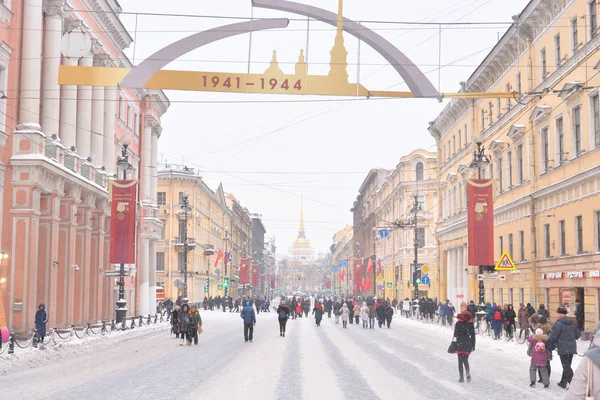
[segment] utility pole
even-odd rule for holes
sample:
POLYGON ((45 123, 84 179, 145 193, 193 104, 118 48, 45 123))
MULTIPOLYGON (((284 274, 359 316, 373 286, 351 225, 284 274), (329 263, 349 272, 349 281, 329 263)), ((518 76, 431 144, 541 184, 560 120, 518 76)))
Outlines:
POLYGON ((418 235, 418 212, 420 209, 420 205, 418 199, 418 190, 413 191, 413 200, 414 222, 414 274, 415 280, 414 278, 415 295, 414 293, 415 299, 419 299, 419 286, 421 275, 421 271, 418 267, 418 250, 419 246, 418 235))
MULTIPOLYGON (((125 299, 125 284, 124 280, 125 274, 124 263, 121 263, 119 271, 119 282, 118 299, 116 303, 117 307, 116 312, 116 322, 121 323, 126 318, 127 308, 127 302, 125 299)), ((123 147, 121 155, 117 161, 117 165, 123 169, 123 180, 127 180, 127 170, 132 168, 132 166, 128 160, 128 147, 131 141, 130 137, 127 135, 120 140, 123 147)), ((117 218, 114 214, 111 218, 117 218)))

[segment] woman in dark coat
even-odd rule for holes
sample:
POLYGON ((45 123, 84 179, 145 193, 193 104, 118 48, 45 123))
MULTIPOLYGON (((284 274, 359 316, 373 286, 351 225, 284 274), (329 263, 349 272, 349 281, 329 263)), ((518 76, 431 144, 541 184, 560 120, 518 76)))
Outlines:
POLYGON ((190 308, 188 304, 183 304, 181 307, 180 312, 178 317, 181 336, 182 340, 184 337, 187 339, 188 345, 191 345, 192 338, 190 330, 191 325, 190 312, 190 308))
POLYGON ((460 375, 459 382, 464 383, 463 366, 466 373, 467 382, 471 382, 470 369, 468 359, 471 352, 475 351, 475 347, 476 339, 472 316, 466 309, 466 303, 462 302, 461 305, 461 311, 457 316, 457 320, 454 331, 454 339, 457 345, 457 350, 459 374, 460 375))
POLYGON ((323 308, 321 304, 322 303, 316 302, 315 306, 312 311, 312 314, 315 315, 316 326, 319 327, 322 320, 323 314, 323 308))
POLYGON ((513 337, 516 327, 516 314, 515 312, 512 304, 509 304, 506 311, 504 316, 505 320, 506 326, 507 331, 511 339, 513 337))
POLYGON ((36 313, 35 318, 35 323, 37 334, 41 343, 43 341, 46 335, 46 325, 48 318, 48 314, 45 308, 45 304, 40 304, 36 313))
POLYGON ((280 336, 285 338, 285 334, 287 321, 290 315, 290 309, 288 306, 286 301, 282 301, 277 309, 278 318, 280 329, 280 336))
POLYGON ((180 307, 176 305, 172 313, 171 319, 172 327, 172 332, 176 334, 176 338, 179 338, 180 332, 179 317, 179 313, 180 307))

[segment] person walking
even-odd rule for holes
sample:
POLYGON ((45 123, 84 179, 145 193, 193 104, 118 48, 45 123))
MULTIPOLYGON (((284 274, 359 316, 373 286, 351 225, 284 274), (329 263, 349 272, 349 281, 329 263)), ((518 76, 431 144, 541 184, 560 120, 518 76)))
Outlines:
POLYGON ((494 340, 498 340, 500 338, 502 327, 502 323, 503 319, 502 314, 500 307, 494 304, 490 312, 487 317, 489 321, 491 321, 492 328, 494 332, 494 340))
POLYGON ((576 299, 576 306, 575 315, 577 323, 577 326, 580 331, 584 331, 584 309, 583 305, 580 300, 581 299, 576 299))
POLYGON ((548 340, 548 336, 544 334, 542 328, 538 328, 533 336, 527 338, 532 348, 530 353, 531 357, 531 362, 529 370, 530 376, 530 386, 533 387, 536 385, 536 372, 540 374, 542 383, 543 383, 545 388, 549 388, 549 376, 547 368, 548 360, 546 350, 546 343, 548 340))
POLYGON ((340 320, 341 312, 341 305, 337 299, 336 300, 333 306, 333 312, 335 319, 335 324, 339 324, 340 320))
POLYGON ((535 308, 530 304, 532 303, 527 303, 526 308, 527 308, 527 312, 529 316, 530 319, 532 315, 535 314, 535 308))
POLYGON ((549 312, 546 308, 544 304, 540 304, 540 306, 537 313, 547 318, 549 317, 549 312))
POLYGON ((369 329, 374 329, 375 323, 375 317, 376 315, 374 303, 371 301, 368 308, 369 310, 369 315, 368 313, 369 319, 369 329))
POLYGON ((190 335, 193 340, 194 345, 198 345, 198 334, 202 332, 202 320, 200 316, 199 312, 196 306, 192 306, 190 312, 190 335))
POLYGON ((391 324, 394 313, 394 308, 390 306, 390 302, 386 302, 384 306, 384 312, 385 320, 387 324, 388 329, 391 329, 391 324))
POLYGON ((345 302, 342 306, 341 311, 341 317, 343 328, 346 329, 347 327, 350 315, 350 310, 345 302))
POLYGON ((262 302, 260 298, 256 298, 255 303, 256 310, 256 314, 259 314, 260 312, 260 308, 262 304, 262 302))
POLYGON ((467 310, 475 321, 476 317, 478 310, 476 305, 475 305, 473 300, 471 300, 468 305, 467 308, 467 310))
POLYGON ((469 359, 469 355, 476 350, 475 349, 476 339, 472 315, 467 310, 466 302, 461 303, 461 311, 457 316, 457 321, 454 327, 454 332, 453 339, 456 343, 456 353, 458 357, 459 383, 464 383, 464 371, 466 374, 467 382, 471 382, 469 359))
POLYGON ((363 326, 363 329, 367 329, 368 328, 369 318, 369 307, 367 307, 366 302, 363 302, 363 304, 360 310, 360 314, 363 326))
POLYGON ((312 314, 316 316, 315 317, 316 326, 319 327, 322 320, 323 314, 324 313, 322 304, 320 302, 316 301, 316 303, 312 311, 312 314))
POLYGON ((558 307, 557 312, 557 319, 553 326, 548 343, 548 347, 552 350, 556 349, 561 361, 563 371, 561 379, 556 385, 565 388, 570 384, 573 377, 573 371, 571 367, 573 355, 577 353, 577 340, 580 336, 580 332, 576 325, 571 319, 567 317, 567 310, 563 307, 558 307))
MULTIPOLYGON (((552 330, 552 324, 547 318, 536 313, 534 313, 529 320, 529 327, 534 333, 538 328, 542 329, 542 333, 549 336, 552 330)), ((551 376, 551 361, 553 357, 552 354, 552 350, 548 347, 548 343, 546 343, 546 353, 548 362, 546 366, 548 372, 548 376, 549 380, 551 376)), ((542 383, 542 374, 538 371, 539 378, 538 383, 542 383)), ((528 354, 533 351, 531 343, 529 344, 528 354)))
POLYGON ((516 318, 517 316, 515 312, 512 304, 508 304, 507 310, 504 317, 506 322, 506 326, 507 332, 510 338, 512 339, 516 330, 516 318))
POLYGON ((449 300, 447 303, 446 314, 446 318, 450 327, 452 327, 453 323, 454 316, 456 312, 455 308, 449 300))
POLYGON ((180 337, 182 341, 180 344, 182 346, 184 345, 183 340, 186 339, 188 346, 191 346, 192 340, 190 329, 191 320, 190 319, 190 307, 188 303, 183 303, 180 309, 179 317, 178 317, 181 336, 180 337))
POLYGON ((46 335, 46 326, 48 318, 48 314, 45 308, 45 304, 41 303, 43 304, 39 304, 38 309, 35 315, 35 321, 36 333, 40 342, 43 343, 44 339, 46 335))
POLYGON ((375 310, 377 317, 379 329, 380 327, 381 329, 385 321, 385 309, 383 304, 380 304, 376 306, 375 310))
POLYGON ((290 315, 290 309, 287 304, 286 300, 282 300, 279 305, 277 309, 278 318, 280 330, 280 337, 285 337, 286 325, 290 315))
POLYGON ((361 309, 357 302, 354 306, 353 311, 354 316, 356 325, 358 326, 359 324, 361 309))
POLYGON ((349 323, 352 324, 353 324, 354 320, 354 301, 350 299, 348 299, 347 303, 347 307, 349 308, 350 315, 349 313, 349 323))
POLYGON ((172 332, 176 335, 176 339, 180 337, 181 330, 180 329, 179 320, 180 306, 176 305, 172 313, 171 320, 172 328, 172 332))
POLYGON ((577 400, 589 398, 600 399, 600 331, 597 329, 592 341, 591 347, 585 353, 575 373, 571 384, 568 391, 566 400, 577 400))
POLYGON ((520 330, 519 333, 519 340, 524 332, 527 338, 527 332, 529 329, 529 319, 528 310, 523 303, 520 303, 520 308, 518 312, 518 321, 520 330))
POLYGON ((253 338, 253 333, 254 327, 256 323, 256 315, 254 310, 250 301, 248 301, 242 310, 240 315, 243 320, 244 324, 244 336, 245 342, 252 342, 253 338))
POLYGON ((299 301, 296 305, 295 314, 294 320, 295 319, 297 315, 298 318, 302 318, 302 309, 301 304, 299 301))

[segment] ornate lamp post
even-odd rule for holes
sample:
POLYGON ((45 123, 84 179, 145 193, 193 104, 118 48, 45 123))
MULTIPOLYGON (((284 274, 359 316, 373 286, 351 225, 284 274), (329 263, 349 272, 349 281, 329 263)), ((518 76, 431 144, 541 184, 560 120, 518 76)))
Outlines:
MULTIPOLYGON (((124 280, 125 274, 124 263, 121 262, 119 272, 119 282, 118 299, 116 303, 117 307, 116 312, 116 319, 117 323, 121 323, 125 319, 127 311, 127 303, 125 299, 125 285, 124 280)), ((123 148, 121 154, 117 160, 117 167, 123 171, 123 180, 127 180, 127 171, 133 168, 128 159, 128 147, 132 141, 128 134, 126 135, 119 140, 123 148)))
MULTIPOLYGON (((473 160, 469 167, 477 171, 478 175, 478 179, 481 179, 481 170, 489 165, 490 161, 489 157, 485 153, 485 148, 483 145, 483 137, 480 133, 476 133, 473 138, 476 148, 474 151, 473 160)), ((479 280, 478 286, 479 294, 479 304, 482 308, 485 304, 485 288, 483 280, 479 280)), ((483 274, 485 266, 479 265, 479 274, 483 274)))
POLYGON ((415 274, 414 285, 415 291, 414 295, 415 299, 419 299, 419 285, 421 276, 421 272, 418 268, 418 250, 419 246, 418 233, 418 212, 421 208, 418 198, 418 188, 415 188, 412 193, 413 201, 413 207, 411 211, 414 213, 414 270, 415 274))
POLYGON ((184 220, 185 222, 182 241, 183 241, 184 263, 184 271, 183 300, 182 298, 184 304, 187 304, 189 300, 188 297, 188 291, 187 278, 188 274, 187 267, 188 262, 187 258, 188 248, 189 247, 188 240, 188 222, 189 200, 189 195, 187 191, 184 191, 182 197, 182 202, 180 207, 184 213, 184 220))

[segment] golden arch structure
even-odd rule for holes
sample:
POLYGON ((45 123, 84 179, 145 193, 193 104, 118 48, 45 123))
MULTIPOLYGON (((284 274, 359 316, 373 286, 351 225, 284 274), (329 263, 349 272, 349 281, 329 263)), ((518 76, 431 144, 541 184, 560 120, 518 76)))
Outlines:
POLYGON ((234 93, 249 93, 367 97, 429 98, 440 99, 446 97, 478 98, 489 97, 513 97, 513 93, 440 93, 410 59, 383 37, 359 24, 343 16, 343 0, 339 0, 338 14, 320 8, 286 0, 251 0, 254 7, 270 9, 302 15, 337 27, 335 43, 331 51, 330 71, 328 75, 309 75, 304 53, 300 51, 294 75, 287 75, 279 67, 275 50, 269 68, 262 74, 246 74, 214 72, 163 70, 166 65, 180 57, 198 48, 230 37, 253 32, 287 27, 290 20, 283 18, 252 20, 218 27, 189 36, 173 43, 156 52, 132 69, 95 67, 69 66, 61 65, 59 72, 59 85, 76 85, 198 91, 234 93), (343 32, 347 32, 370 46, 386 59, 400 75, 409 88, 410 92, 368 90, 359 83, 348 82, 347 63, 347 52, 344 46, 343 32))

